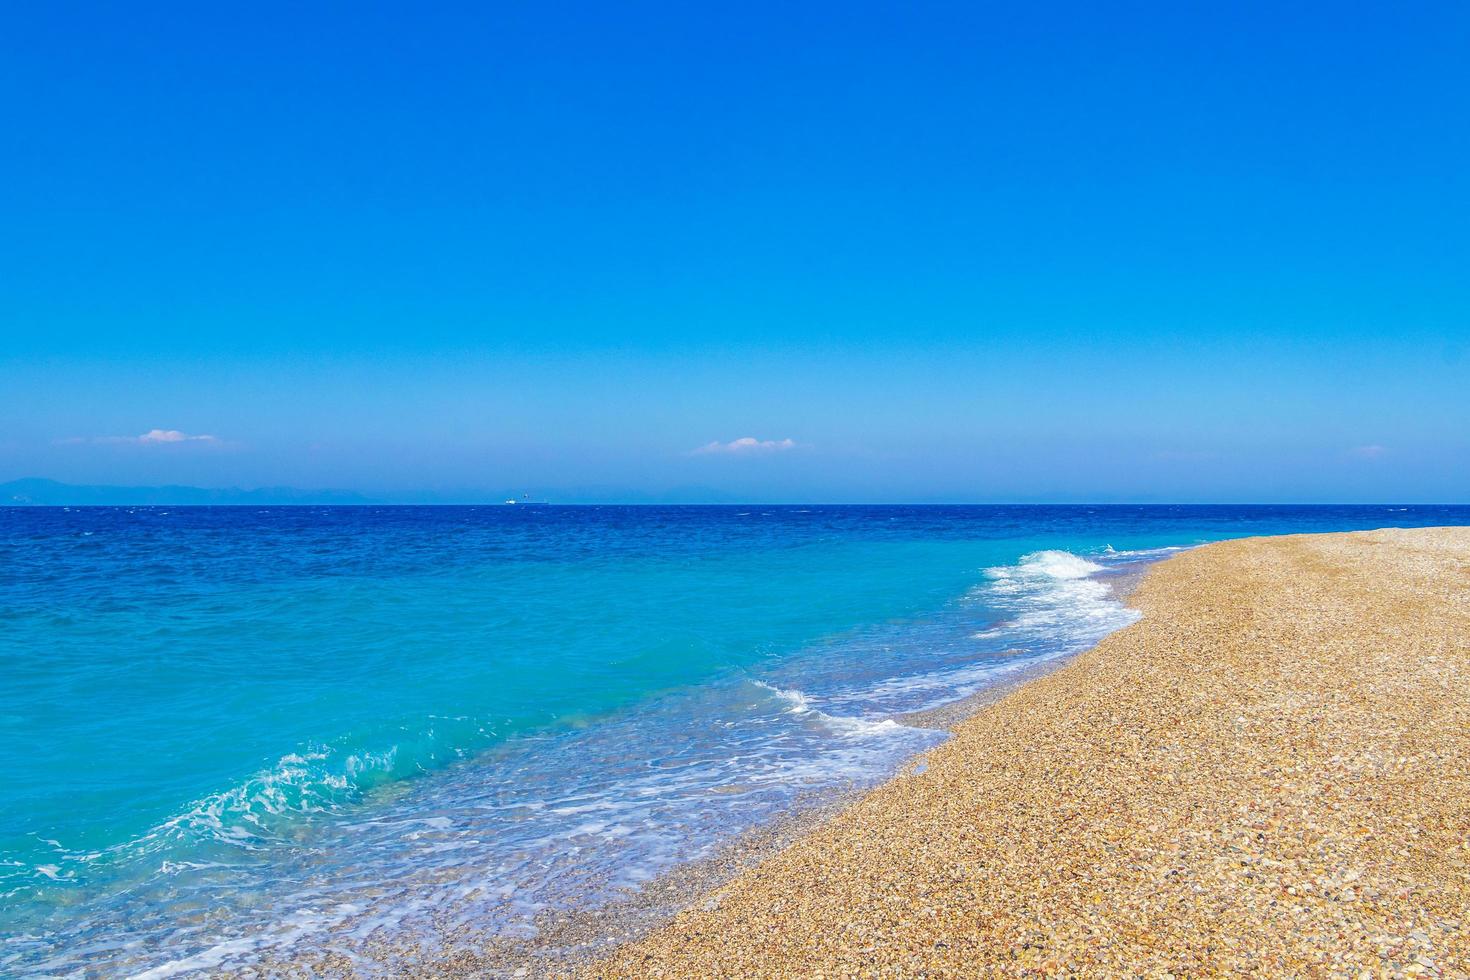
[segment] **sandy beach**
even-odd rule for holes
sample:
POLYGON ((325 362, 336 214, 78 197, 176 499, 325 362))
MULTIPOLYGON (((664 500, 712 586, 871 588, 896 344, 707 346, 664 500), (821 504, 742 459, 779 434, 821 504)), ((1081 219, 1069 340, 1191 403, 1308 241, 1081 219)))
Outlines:
POLYGON ((1248 538, 1188 551, 1154 568, 1130 598, 1144 618, 1058 670, 1020 687, 956 725, 954 737, 814 831, 691 906, 668 925, 587 969, 590 976, 945 976, 1041 974, 1169 975, 1464 976, 1470 961, 1470 528, 1248 538))

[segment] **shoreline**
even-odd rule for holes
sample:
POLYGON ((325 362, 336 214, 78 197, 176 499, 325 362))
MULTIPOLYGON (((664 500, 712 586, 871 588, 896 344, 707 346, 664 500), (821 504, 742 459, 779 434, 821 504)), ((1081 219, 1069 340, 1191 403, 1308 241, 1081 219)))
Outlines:
MULTIPOLYGON (((799 796, 783 813, 715 845, 712 854, 672 867, 616 899, 542 911, 534 920, 535 935, 507 937, 448 935, 432 950, 397 937, 371 942, 367 950, 374 963, 406 976, 500 976, 527 979, 585 974, 604 960, 664 929, 679 913, 698 906, 723 887, 817 831, 884 784, 910 776, 929 749, 908 759, 878 783, 828 787, 799 796)), ((891 715, 892 720, 906 726, 947 732, 1021 688, 1066 667, 1090 648, 1025 665, 978 691, 935 707, 891 715)), ((287 960, 261 963, 267 976, 282 972, 352 976, 352 963, 337 954, 307 952, 287 960)), ((1151 558, 1095 574, 1124 605, 1151 569, 1165 559, 1151 558)))
POLYGON ((1145 618, 1043 672, 922 714, 930 725, 947 720, 956 734, 764 862, 742 873, 651 935, 581 968, 585 976, 807 975, 814 973, 1215 972, 1460 975, 1470 962, 1463 908, 1470 905, 1470 723, 1470 602, 1470 528, 1240 538, 1185 551, 1149 567, 1133 601, 1145 618), (1420 767, 1409 775, 1355 761, 1425 744, 1406 758, 1420 767), (1435 803, 1402 820, 1416 795, 1435 803), (1424 654, 1401 665, 1395 644, 1424 654))
MULTIPOLYGON (((416 977, 508 977, 527 980, 583 974, 669 925, 682 912, 700 906, 708 897, 823 827, 884 785, 910 776, 930 749, 908 758, 881 781, 833 785, 801 794, 779 815, 713 844, 711 854, 668 868, 640 886, 608 901, 605 897, 543 910, 532 919, 533 934, 492 935, 445 924, 426 942, 398 932, 371 937, 358 952, 375 970, 416 977)), ((1066 667, 1092 647, 1019 666, 980 690, 934 707, 889 715, 890 719, 904 726, 953 733, 955 727, 1018 690, 1066 667)), ((247 977, 358 976, 353 960, 338 951, 306 948, 280 956, 269 956, 232 974, 247 977)), ((1097 573, 1093 577, 1109 586, 1113 598, 1124 605, 1148 572, 1166 558, 1150 557, 1097 573)))

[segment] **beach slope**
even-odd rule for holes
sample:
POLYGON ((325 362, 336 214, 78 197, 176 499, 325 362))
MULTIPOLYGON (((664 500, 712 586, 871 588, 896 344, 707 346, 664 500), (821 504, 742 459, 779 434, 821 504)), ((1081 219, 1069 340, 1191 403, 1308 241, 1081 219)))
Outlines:
POLYGON ((590 968, 598 976, 1014 975, 1018 973, 1337 975, 1465 975, 1470 960, 1470 527, 1248 539, 1203 546, 1155 567, 1131 599, 1145 617, 1055 673, 1028 684, 958 726, 953 739, 807 837, 678 916, 669 926, 590 968))

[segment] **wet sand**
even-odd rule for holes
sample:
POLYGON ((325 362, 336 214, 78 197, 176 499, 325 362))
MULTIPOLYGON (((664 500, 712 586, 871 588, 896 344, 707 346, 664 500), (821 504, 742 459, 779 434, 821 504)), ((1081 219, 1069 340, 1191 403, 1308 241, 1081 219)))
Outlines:
POLYGON ((1470 528, 1262 538, 1220 543, 1181 554, 1151 570, 1131 599, 1145 617, 1054 672, 1014 688, 954 727, 955 736, 890 781, 684 911, 666 926, 585 968, 592 976, 951 976, 1043 974, 1465 975, 1470 964, 1470 528))

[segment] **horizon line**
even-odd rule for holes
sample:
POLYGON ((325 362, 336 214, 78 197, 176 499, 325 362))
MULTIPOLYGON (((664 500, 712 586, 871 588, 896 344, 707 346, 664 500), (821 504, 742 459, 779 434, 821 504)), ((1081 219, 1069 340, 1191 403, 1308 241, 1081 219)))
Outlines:
POLYGON ((1015 501, 1011 500, 995 501, 706 501, 662 502, 608 500, 604 501, 508 503, 503 501, 405 502, 367 500, 342 502, 220 503, 108 503, 58 504, 0 503, 0 509, 100 509, 116 507, 190 509, 255 508, 471 507, 489 507, 509 509, 526 509, 618 506, 625 507, 1251 507, 1257 506, 1280 507, 1470 507, 1470 501, 1320 501, 1259 500, 1243 501, 1015 501))

